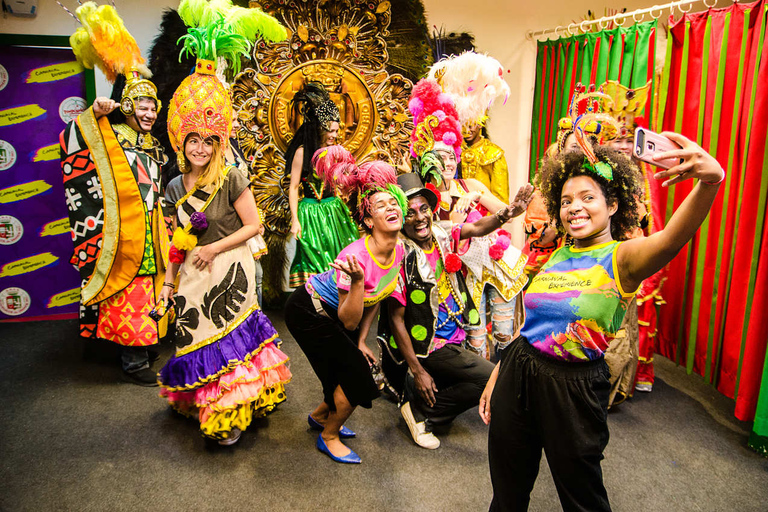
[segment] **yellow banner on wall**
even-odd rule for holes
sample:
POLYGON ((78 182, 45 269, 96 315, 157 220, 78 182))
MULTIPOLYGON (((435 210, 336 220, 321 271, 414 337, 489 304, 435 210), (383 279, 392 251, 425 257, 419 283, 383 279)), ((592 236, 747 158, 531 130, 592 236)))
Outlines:
POLYGON ((26 83, 45 83, 65 79, 83 72, 84 70, 83 66, 76 61, 71 61, 37 68, 30 71, 26 79, 26 83))

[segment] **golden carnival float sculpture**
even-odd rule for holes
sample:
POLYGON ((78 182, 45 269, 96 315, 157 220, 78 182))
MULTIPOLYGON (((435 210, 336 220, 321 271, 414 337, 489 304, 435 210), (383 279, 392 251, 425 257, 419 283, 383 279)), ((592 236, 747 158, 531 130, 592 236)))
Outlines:
MULTIPOLYGON (((269 248, 279 254, 290 227, 288 196, 289 179, 283 155, 295 131, 301 124, 300 106, 293 103, 292 99, 306 81, 322 82, 341 113, 339 141, 361 162, 373 159, 385 159, 393 163, 408 161, 409 134, 413 126, 406 109, 413 82, 399 74, 390 74, 386 68, 389 57, 385 38, 391 19, 391 5, 389 1, 330 0, 250 1, 251 7, 257 7, 277 18, 288 30, 288 40, 274 44, 257 41, 250 61, 244 63, 244 70, 235 77, 233 88, 233 102, 241 128, 237 135, 243 152, 249 160, 254 193, 259 206, 264 212, 269 248)), ((265 267, 265 278, 271 273, 265 267)))

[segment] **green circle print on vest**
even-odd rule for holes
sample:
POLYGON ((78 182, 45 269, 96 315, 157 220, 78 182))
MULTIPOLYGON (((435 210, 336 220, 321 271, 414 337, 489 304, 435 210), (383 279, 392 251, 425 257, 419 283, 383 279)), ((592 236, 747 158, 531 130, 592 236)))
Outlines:
POLYGON ((411 334, 414 339, 418 341, 422 341, 426 338, 427 334, 427 328, 421 325, 416 325, 411 328, 411 334))
POLYGON ((421 290, 413 290, 410 295, 411 301, 415 304, 423 304, 426 299, 426 294, 421 290))
POLYGON ((468 313, 468 318, 471 324, 477 324, 480 320, 479 314, 477 310, 475 309, 471 309, 468 313))

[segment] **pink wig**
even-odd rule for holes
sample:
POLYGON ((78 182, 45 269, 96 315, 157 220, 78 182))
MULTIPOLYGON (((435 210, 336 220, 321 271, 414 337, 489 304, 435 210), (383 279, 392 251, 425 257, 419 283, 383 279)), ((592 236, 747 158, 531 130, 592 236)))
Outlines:
POLYGON ((334 145, 332 146, 324 147, 317 150, 312 157, 311 163, 319 178, 324 181, 327 187, 336 187, 334 168, 341 164, 348 165, 355 165, 355 159, 347 149, 340 145, 334 145))
POLYGON ((364 163, 359 167, 354 175, 349 181, 352 202, 349 206, 355 220, 361 223, 366 214, 370 211, 370 199, 377 191, 387 191, 388 186, 392 186, 397 187, 397 175, 395 170, 392 166, 385 162, 376 160, 364 163))

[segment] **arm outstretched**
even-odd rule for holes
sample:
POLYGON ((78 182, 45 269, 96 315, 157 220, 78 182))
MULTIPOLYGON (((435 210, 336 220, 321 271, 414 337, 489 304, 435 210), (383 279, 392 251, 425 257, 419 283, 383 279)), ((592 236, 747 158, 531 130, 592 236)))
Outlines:
POLYGON ((646 238, 632 239, 620 245, 617 256, 619 275, 625 290, 635 290, 645 278, 649 277, 669 263, 694 235, 707 216, 719 189, 719 185, 724 177, 724 171, 716 159, 703 150, 699 145, 683 136, 672 132, 664 132, 663 134, 680 145, 681 149, 658 154, 654 158, 657 162, 666 158, 681 158, 683 162, 669 169, 660 171, 655 175, 656 179, 670 178, 661 185, 667 187, 691 178, 695 178, 700 180, 673 215, 664 229, 646 238))

